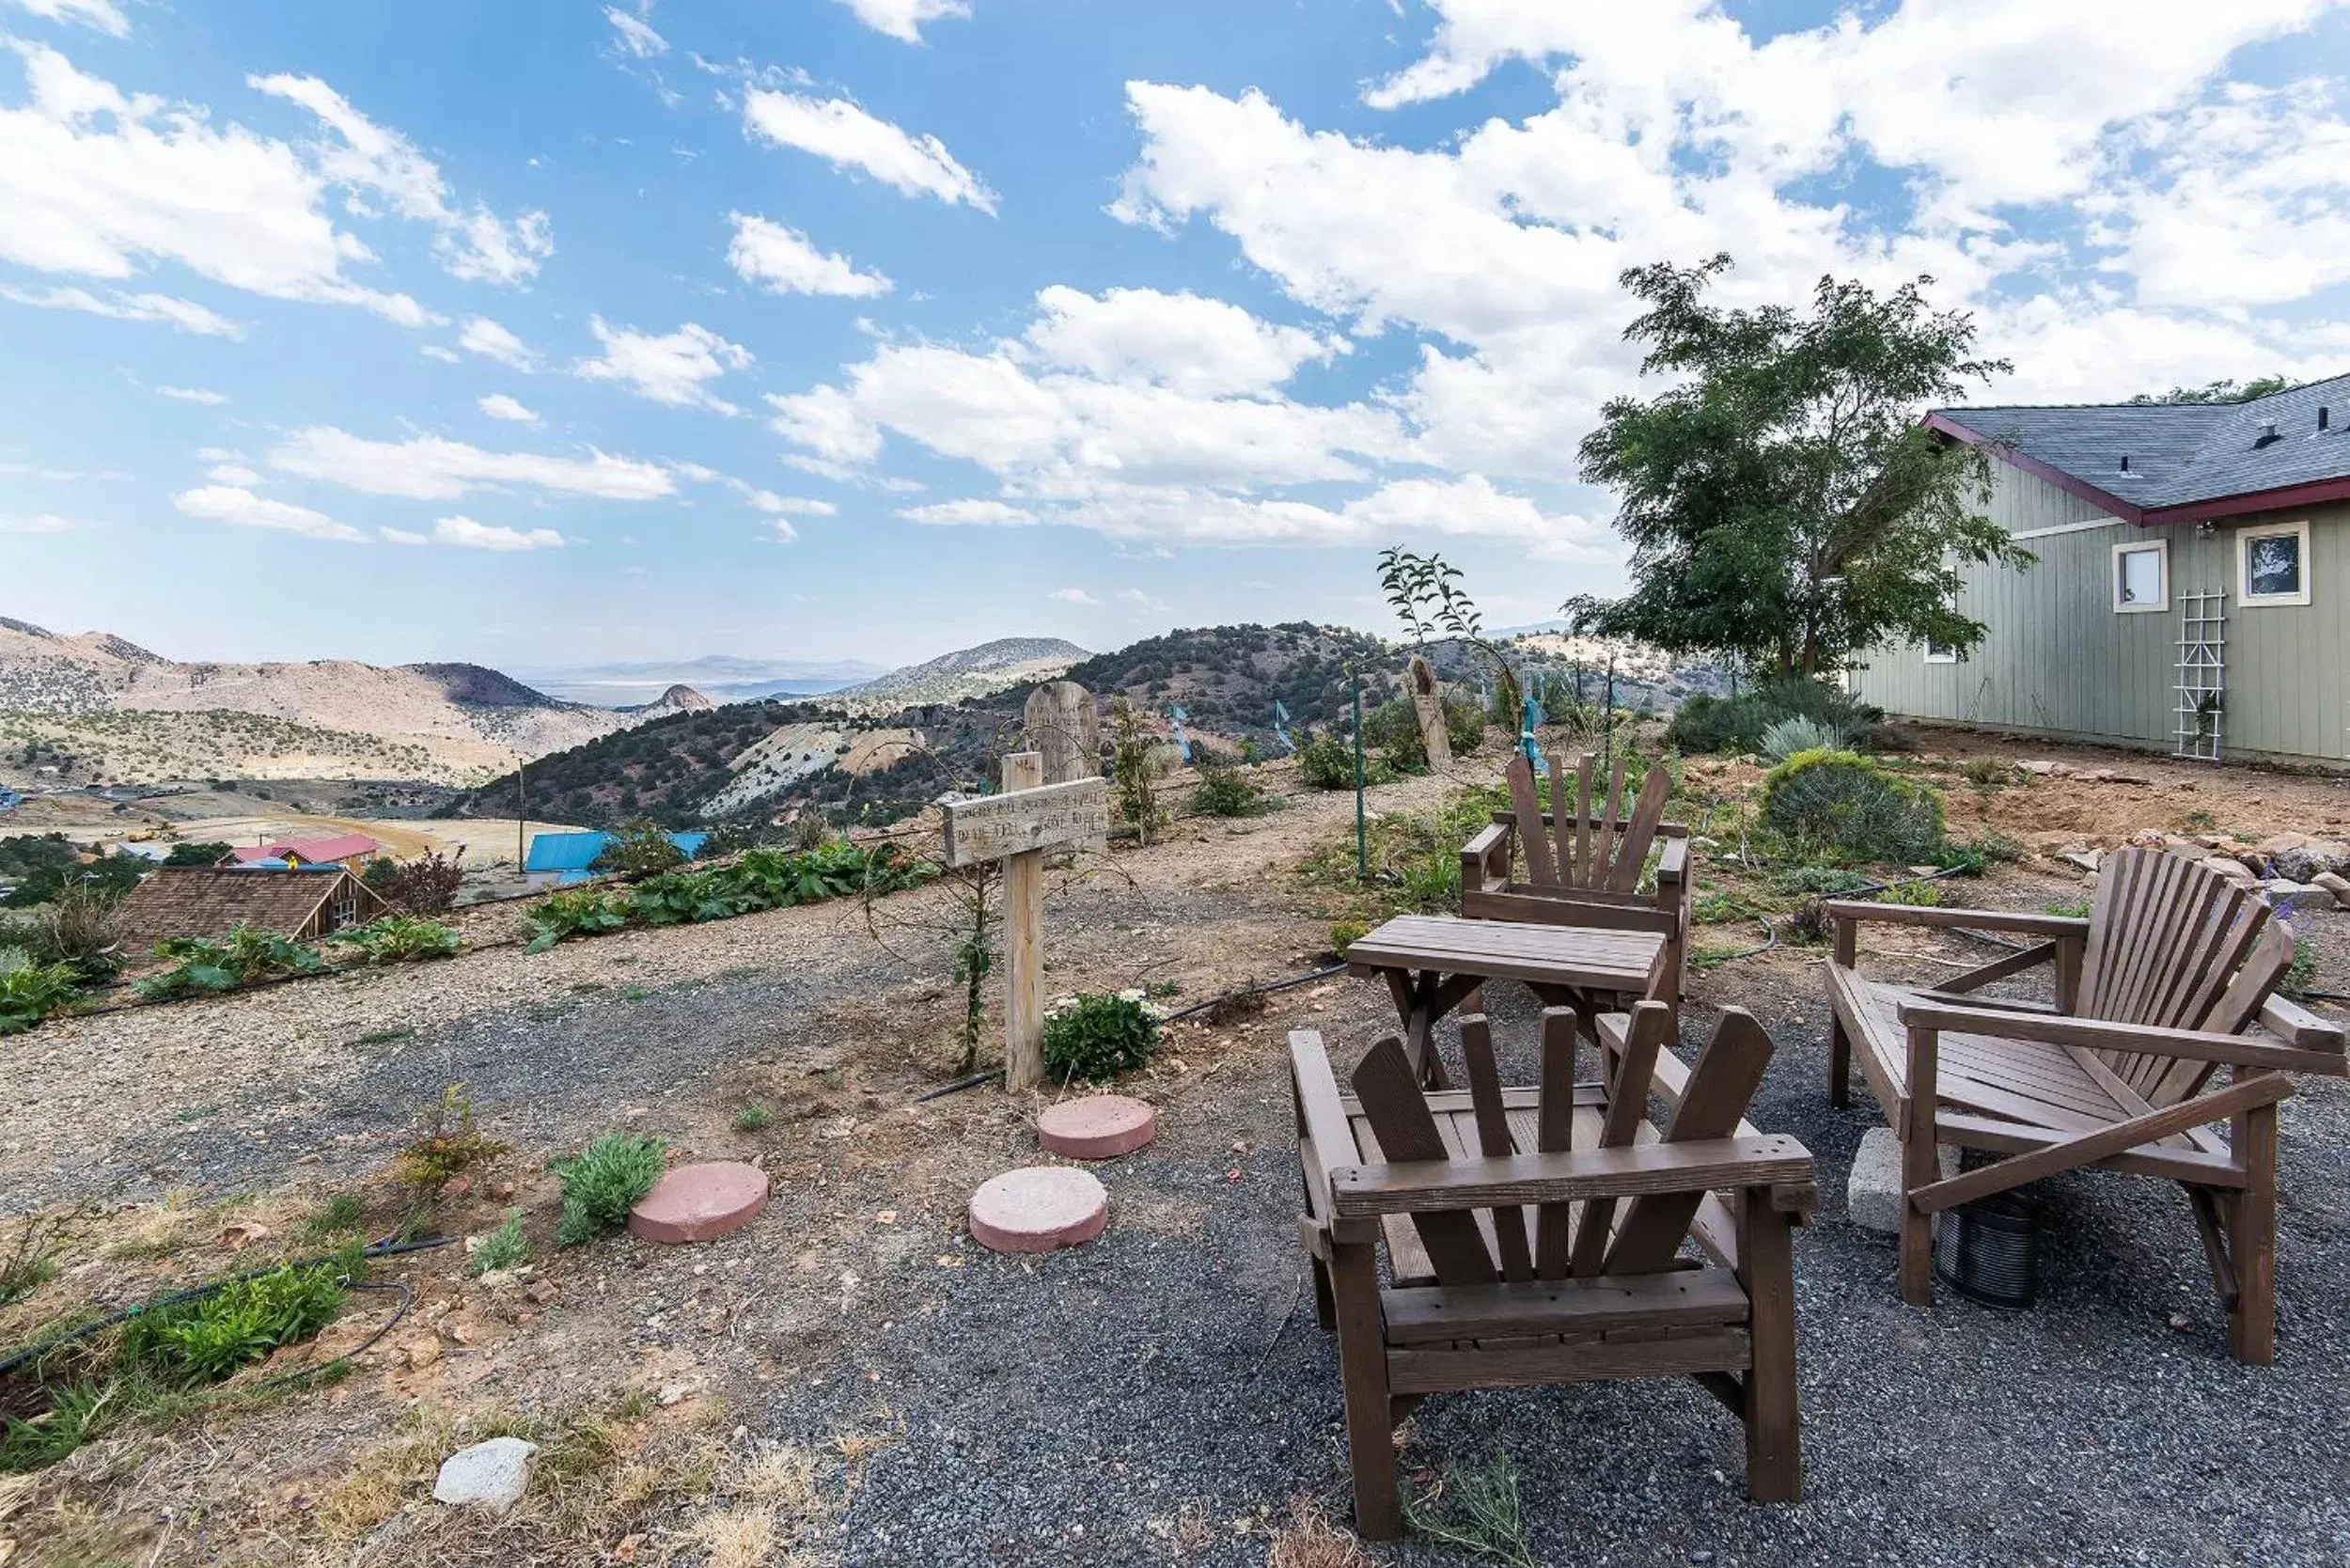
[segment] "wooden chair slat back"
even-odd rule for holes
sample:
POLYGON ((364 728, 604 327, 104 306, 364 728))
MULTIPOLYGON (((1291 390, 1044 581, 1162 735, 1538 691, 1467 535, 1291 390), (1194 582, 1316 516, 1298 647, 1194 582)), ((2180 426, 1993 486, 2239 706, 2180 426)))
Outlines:
MULTIPOLYGON (((1680 1102, 1662 1137, 1668 1142, 1732 1137, 1762 1080, 1775 1047, 1770 1036, 1748 1011, 1727 1007, 1689 1075, 1680 1102)), ((1606 1255, 1606 1269, 1610 1275, 1655 1272, 1670 1266, 1704 1197, 1701 1193, 1643 1195, 1632 1202, 1606 1255)))
POLYGON ((1578 760, 1575 808, 1575 861, 1587 871, 1591 863, 1590 809, 1596 759, 1592 754, 1585 753, 1578 760))
POLYGON ((1612 891, 1630 892, 1637 890, 1649 851, 1662 819, 1670 788, 1670 773, 1662 763, 1655 763, 1648 769, 1627 827, 1619 844, 1615 864, 1608 870, 1604 886, 1612 891))
MULTIPOLYGON (((1509 1126, 1489 1021, 1481 1012, 1463 1015, 1460 1031, 1480 1153, 1491 1158, 1517 1152, 1509 1126)), ((1515 1205, 1491 1210, 1503 1277, 1512 1282, 1533 1278, 1533 1266, 1523 1210, 1515 1205)))
POLYGON ((1548 775, 1551 781, 1549 795, 1554 822, 1554 850, 1564 885, 1571 886, 1582 886, 1585 880, 1582 855, 1587 844, 1577 836, 1570 833, 1563 808, 1562 793, 1568 776, 1564 770, 1565 753, 1554 750, 1547 755, 1548 775))
MULTIPOLYGON (((1389 1035, 1375 1043, 1353 1074, 1353 1087, 1386 1161, 1446 1160, 1453 1156, 1421 1091, 1418 1076, 1400 1039, 1389 1035)), ((1413 1214, 1411 1217, 1439 1284, 1455 1286, 1498 1283, 1500 1275, 1471 1212, 1456 1212, 1413 1214)))
MULTIPOLYGON (((2076 1015, 2114 1022, 2234 1034, 2248 1025, 2281 979, 2293 957, 2293 943, 2264 901, 2201 863, 2156 851, 2131 847, 2118 852, 2105 861, 2087 940, 2076 1015)), ((2199 1090, 2213 1071, 2212 1064, 2123 1051, 2099 1053, 2114 1074, 2157 1109, 2180 1103, 2199 1090)))
MULTIPOLYGON (((1543 1014, 1541 1075, 1537 1117, 1539 1151, 1560 1153, 1572 1151, 1578 1038, 1578 1018, 1571 1007, 1547 1007, 1543 1014)), ((1569 1273, 1572 1203, 1543 1204, 1538 1214, 1534 1268, 1540 1278, 1560 1278, 1569 1273)))
MULTIPOLYGON (((1598 1146, 1604 1149, 1632 1144, 1645 1118, 1658 1055, 1674 1034, 1671 1010, 1661 1002, 1642 1001, 1634 1008, 1622 1049, 1608 1054, 1615 1058, 1607 1074, 1608 1096, 1598 1146)), ((1592 1199, 1582 1204, 1570 1259, 1570 1271, 1578 1277, 1602 1273, 1616 1207, 1614 1199, 1592 1199)))
POLYGON ((1545 831, 1530 760, 1521 751, 1513 757, 1505 774, 1518 834, 1528 864, 1529 881, 1538 887, 1562 886, 1559 859, 1555 854, 1550 835, 1545 831))

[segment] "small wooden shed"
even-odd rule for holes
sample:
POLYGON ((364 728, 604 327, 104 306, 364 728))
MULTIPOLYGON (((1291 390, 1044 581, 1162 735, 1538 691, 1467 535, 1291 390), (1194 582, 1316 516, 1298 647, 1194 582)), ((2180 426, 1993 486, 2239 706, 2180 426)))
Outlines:
POLYGON ((151 873, 125 900, 119 912, 126 941, 139 949, 170 938, 219 936, 241 923, 299 939, 315 938, 385 913, 385 902, 346 868, 333 867, 162 868, 151 873))

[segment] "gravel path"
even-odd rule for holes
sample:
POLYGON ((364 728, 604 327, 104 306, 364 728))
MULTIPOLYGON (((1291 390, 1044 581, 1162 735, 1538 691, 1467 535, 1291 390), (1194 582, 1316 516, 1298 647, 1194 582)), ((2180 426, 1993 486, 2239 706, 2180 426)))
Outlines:
MULTIPOLYGON (((2044 1183, 2046 1289, 2034 1309, 2008 1315, 1945 1296, 1928 1312, 1899 1303, 1892 1247, 1851 1227, 1841 1200, 1851 1156, 1872 1116, 1825 1105, 1824 1038, 1773 1019, 1780 1048, 1753 1119, 1803 1138, 1820 1159, 1823 1211, 1795 1245, 1808 1497, 1793 1508, 1746 1504, 1741 1428, 1695 1385, 1657 1382, 1439 1397, 1419 1410, 1411 1465, 1508 1458, 1520 1471, 1536 1560, 1544 1563, 2339 1564, 2350 1551, 2344 1458, 2350 1345, 2342 1331, 2350 1266, 2350 1085, 2320 1080, 2286 1106, 2280 1364, 2264 1371, 2232 1363, 2186 1204, 2169 1185, 2100 1174, 2044 1183)), ((774 1435, 808 1438, 885 1399, 904 1423, 905 1442, 875 1458, 845 1529, 848 1563, 1262 1563, 1265 1530, 1301 1491, 1348 1508, 1336 1351, 1300 1298, 1293 1149, 1276 1055, 1232 1063, 1238 1089, 1169 1108, 1159 1146, 1104 1169, 1115 1222, 1093 1247, 1029 1262, 984 1258, 921 1281, 899 1332, 861 1338, 821 1388, 773 1403, 763 1416, 774 1435)), ((1430 1546, 1386 1547, 1391 1563, 1462 1561, 1430 1546)), ((1379 1019, 1350 1004, 1334 1038, 1379 1019)))

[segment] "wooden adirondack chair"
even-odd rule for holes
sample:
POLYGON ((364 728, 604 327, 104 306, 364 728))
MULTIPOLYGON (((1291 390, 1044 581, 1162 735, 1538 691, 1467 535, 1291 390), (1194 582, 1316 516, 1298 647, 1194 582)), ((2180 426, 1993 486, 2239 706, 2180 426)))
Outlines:
POLYGON ((1659 1002, 1602 1020, 1606 1081, 1576 1085, 1577 1023, 1566 1007, 1543 1012, 1540 1089, 1502 1089, 1484 1016, 1461 1021, 1469 1090, 1424 1092, 1398 1039, 1379 1041, 1340 1092, 1319 1033, 1290 1035, 1306 1200, 1301 1233, 1312 1259, 1318 1321, 1338 1336, 1359 1533, 1376 1540, 1401 1530, 1392 1428, 1424 1394, 1442 1391, 1681 1374, 1695 1376, 1745 1421, 1749 1497, 1758 1501, 1794 1500, 1800 1489, 1790 1228, 1814 1204, 1812 1159, 1795 1139, 1760 1135, 1741 1117, 1771 1055, 1771 1040, 1749 1014, 1731 1009, 1692 1070, 1668 1048, 1674 1014, 1659 1002), (1662 1132, 1644 1120, 1652 1090, 1672 1111, 1662 1132), (1377 1254, 1384 1239, 1392 1285, 1381 1288, 1377 1254), (1685 1236, 1712 1262, 1680 1256, 1685 1236))
POLYGON ((1903 1144, 1905 1202, 1900 1241, 1903 1297, 1917 1306, 1931 1303, 1930 1222, 1935 1213, 2067 1169, 2088 1167, 2178 1180, 2191 1203, 2239 1360, 2273 1360, 2277 1105, 2294 1091, 2287 1071, 2345 1075, 2342 1031, 2272 993, 2293 957, 2294 941, 2261 899, 2198 863, 2157 852, 2127 849, 2107 858, 2089 918, 1833 902, 1837 949, 1826 977, 1831 1006, 1830 1099, 1843 1105, 1854 1056, 1903 1144), (2039 944, 1921 991, 1868 980, 1856 970, 1856 927, 1869 920, 2037 935, 2039 944), (2054 966, 2052 1004, 1976 996, 1978 988, 2044 964, 2054 966), (1937 1168, 1937 1143, 1995 1152, 2008 1157, 1947 1179, 1937 1168), (2210 1087, 2221 1063, 2232 1069, 2225 1087, 2210 1087))
POLYGON ((1548 759, 1554 809, 1543 811, 1531 765, 1522 751, 1506 770, 1512 804, 1462 849, 1464 917, 1657 932, 1666 936, 1668 947, 1663 991, 1654 998, 1677 1007, 1684 980, 1691 890, 1686 826, 1662 821, 1671 782, 1662 765, 1650 767, 1635 800, 1626 794, 1626 764, 1617 761, 1593 815, 1596 758, 1584 753, 1574 775, 1567 773, 1563 752, 1548 759), (1653 893, 1638 891, 1650 850, 1662 839, 1653 893), (1574 790, 1573 814, 1560 819, 1557 804, 1567 788, 1574 790), (1513 876, 1521 853, 1528 871, 1523 882, 1513 876))

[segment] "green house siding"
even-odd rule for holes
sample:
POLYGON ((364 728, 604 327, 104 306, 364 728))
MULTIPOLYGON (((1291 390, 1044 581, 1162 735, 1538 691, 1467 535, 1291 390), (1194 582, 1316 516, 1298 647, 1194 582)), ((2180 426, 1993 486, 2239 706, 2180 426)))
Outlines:
POLYGON ((2325 762, 2350 761, 2350 641, 2342 630, 2350 601, 2350 508, 2338 505, 2227 519, 2205 532, 2197 524, 2139 527, 2102 514, 2097 507, 2024 471, 1995 463, 1997 480, 1985 510, 2040 557, 2030 569, 1969 567, 1958 606, 1989 627, 1985 639, 1960 663, 1929 662, 1919 646, 1873 650, 1850 679, 1856 694, 1894 714, 2013 729, 2060 738, 2170 750, 2175 743, 2177 668, 2184 593, 2201 589, 2226 592, 2224 736, 2227 752, 2325 762), (2309 524, 2308 606, 2243 604, 2236 556, 2238 529, 2306 520, 2309 524), (2169 543, 2169 607, 2161 612, 2120 613, 2113 608, 2113 546, 2154 539, 2169 543))

